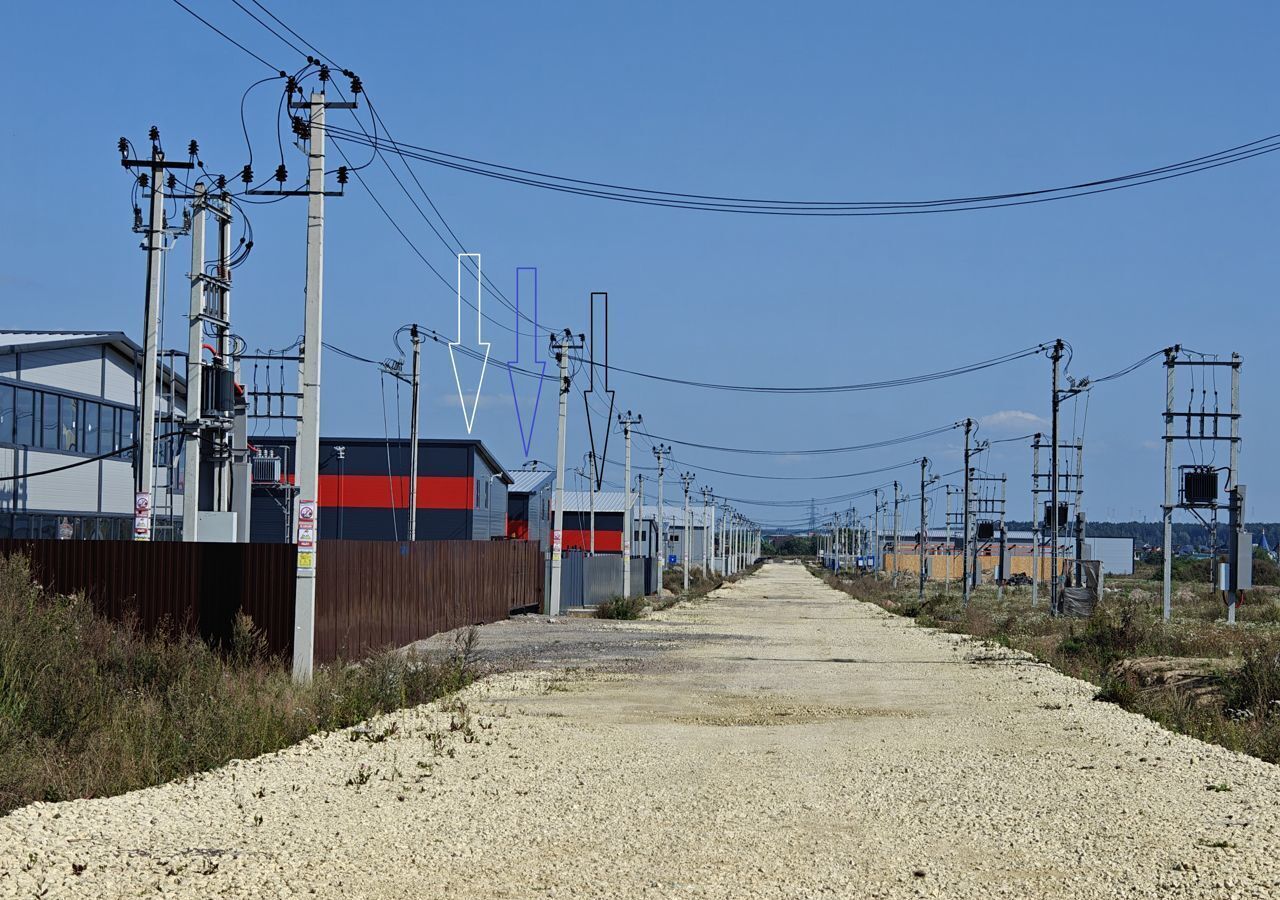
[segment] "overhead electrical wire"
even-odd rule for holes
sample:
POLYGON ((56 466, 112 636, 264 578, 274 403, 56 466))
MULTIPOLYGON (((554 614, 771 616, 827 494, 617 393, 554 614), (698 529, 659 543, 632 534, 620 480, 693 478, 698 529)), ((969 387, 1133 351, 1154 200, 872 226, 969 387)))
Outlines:
MULTIPOLYGON (((494 163, 388 139, 381 142, 402 156, 430 164, 531 187, 634 204, 737 214, 834 217, 935 214, 1036 204, 1130 188, 1192 174, 1243 161, 1280 150, 1280 132, 1222 150, 1170 164, 1116 176, 1072 183, 1057 187, 930 200, 896 201, 775 200, 658 190, 579 179, 494 163)), ((331 131, 335 139, 375 145, 369 136, 335 126, 331 131)))
POLYGON ((958 422, 911 434, 864 444, 828 448, 779 450, 769 449, 752 449, 712 445, 682 440, 649 432, 643 432, 649 439, 702 449, 739 454, 781 456, 824 455, 875 449, 911 442, 944 433, 962 427, 958 422))

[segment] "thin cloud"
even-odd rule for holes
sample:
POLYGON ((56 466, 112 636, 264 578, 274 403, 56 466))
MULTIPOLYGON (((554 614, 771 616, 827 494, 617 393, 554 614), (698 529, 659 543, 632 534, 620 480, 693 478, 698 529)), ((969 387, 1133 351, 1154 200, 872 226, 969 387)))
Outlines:
POLYGON ((1023 410, 1002 410, 980 418, 978 423, 984 428, 996 431, 1006 431, 1010 432, 1032 430, 1042 428, 1048 424, 1046 419, 1031 412, 1023 410))

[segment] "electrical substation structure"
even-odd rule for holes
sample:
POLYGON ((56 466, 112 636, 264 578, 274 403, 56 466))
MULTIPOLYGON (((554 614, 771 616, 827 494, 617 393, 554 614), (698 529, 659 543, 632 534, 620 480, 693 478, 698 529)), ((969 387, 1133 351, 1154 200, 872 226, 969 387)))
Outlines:
POLYGON ((1163 593, 1163 618, 1169 622, 1172 612, 1171 580, 1172 572, 1172 517, 1175 509, 1188 510, 1207 527, 1211 536, 1211 574, 1226 603, 1228 624, 1234 624, 1242 593, 1252 587, 1252 542, 1245 529, 1245 486, 1239 483, 1240 423, 1240 377, 1243 358, 1234 351, 1227 360, 1175 346, 1165 349, 1166 395, 1164 414, 1163 593), (1216 550, 1217 518, 1224 492, 1229 516, 1229 544, 1226 563, 1218 563, 1216 550), (1177 407, 1176 375, 1179 368, 1190 373, 1191 383, 1186 409, 1177 407), (1216 375, 1222 368, 1230 371, 1229 411, 1222 412, 1216 375), (1229 444, 1228 466, 1215 466, 1217 444, 1229 444), (1183 441, 1192 462, 1178 465, 1175 444, 1183 441), (1220 472, 1226 471, 1225 485, 1220 484, 1220 472), (1197 409, 1197 376, 1199 380, 1199 405, 1197 409))

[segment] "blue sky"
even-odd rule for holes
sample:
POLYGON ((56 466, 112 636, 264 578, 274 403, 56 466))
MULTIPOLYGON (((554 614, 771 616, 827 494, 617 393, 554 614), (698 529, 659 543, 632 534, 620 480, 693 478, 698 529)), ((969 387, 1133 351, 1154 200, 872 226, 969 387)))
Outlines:
MULTIPOLYGON (((266 5, 326 53, 357 72, 397 139, 460 154, 575 177, 700 193, 792 198, 917 199, 1027 189, 1110 176, 1207 153, 1276 132, 1279 8, 1273 3, 880 4, 646 3, 346 4, 276 0, 266 5)), ((590 291, 610 292, 614 364, 695 380, 788 385, 860 382, 946 368, 1062 337, 1073 344, 1072 374, 1104 375, 1171 343, 1244 357, 1242 475, 1255 519, 1280 519, 1280 482, 1267 461, 1278 441, 1276 331, 1278 154, 1152 186, 1039 206, 933 216, 831 219, 736 216, 649 208, 545 192, 427 166, 415 170, 446 220, 498 286, 513 298, 516 266, 538 266, 542 322, 584 331, 590 291)), ((1 156, 7 179, 0 233, 0 285, 6 327, 141 329, 144 269, 114 142, 158 124, 171 155, 196 136, 208 167, 236 172, 247 160, 238 107, 243 90, 268 70, 164 0, 35 5, 10 13, 3 39, 12 88, 1 156)), ((845 446, 916 432, 972 415, 991 439, 1033 432, 1048 413, 1049 362, 1032 358, 965 377, 882 392, 805 397, 718 393, 617 376, 618 408, 640 411, 652 433, 715 445, 772 448, 845 446)), ((358 184, 328 205, 325 338, 363 356, 391 356, 393 330, 411 320, 451 332, 457 299, 410 250, 358 184)), ((1094 390, 1088 411, 1067 409, 1087 443, 1085 507, 1091 519, 1159 518, 1163 371, 1155 364, 1094 390)), ((253 347, 284 347, 302 330, 304 208, 300 199, 254 209, 255 252, 236 274, 235 327, 253 347)), ((785 476, 853 472, 929 454, 938 473, 958 468, 958 435, 903 446, 827 457, 747 457, 697 450, 678 451, 682 463, 785 476)), ((327 354, 322 419, 325 434, 382 435, 379 378, 374 368, 327 354)), ((524 459, 505 372, 490 366, 473 431, 512 467, 524 459)), ((716 474, 699 479, 732 498, 799 499, 848 493, 895 477, 893 473, 839 481, 754 481, 716 474)), ((447 351, 425 347, 424 435, 466 434, 447 351)), ((378 162, 364 172, 373 191, 442 274, 452 279, 456 263, 378 162)), ((189 4, 273 64, 296 69, 298 57, 227 0, 189 4)), ((274 86, 250 94, 245 117, 260 177, 277 164, 274 86)), ((984 467, 1010 474, 1010 515, 1028 514, 1030 450, 1014 442, 993 448, 984 467)), ((186 265, 171 265, 167 341, 181 347, 186 265)), ((530 455, 548 461, 554 453, 553 393, 544 392, 530 455)), ((581 397, 571 401, 570 460, 587 450, 581 397)), ((515 355, 510 331, 487 329, 495 362, 515 355)), ((771 521, 806 513, 744 507, 771 521)), ((512 325, 513 314, 486 296, 486 311, 512 325)), ((394 390, 388 385, 387 430, 397 432, 394 390)), ((285 164, 300 174, 304 157, 286 143, 285 164)), ((407 432, 407 390, 397 424, 407 432)), ((653 462, 641 441, 635 459, 653 462)))

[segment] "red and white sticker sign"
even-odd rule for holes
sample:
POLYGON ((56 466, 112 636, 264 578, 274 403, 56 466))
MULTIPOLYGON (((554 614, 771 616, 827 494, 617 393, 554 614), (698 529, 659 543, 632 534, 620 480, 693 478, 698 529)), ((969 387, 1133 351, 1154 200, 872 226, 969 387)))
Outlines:
POLYGON ((139 516, 149 516, 152 509, 152 504, 151 493, 148 491, 139 491, 135 493, 135 514, 139 516))
POLYGON ((314 547, 315 537, 315 530, 314 526, 304 525, 300 525, 298 531, 298 546, 301 548, 309 548, 314 547))
POLYGON ((313 500, 304 500, 299 502, 299 520, 300 524, 311 523, 315 522, 317 514, 317 503, 313 500))

